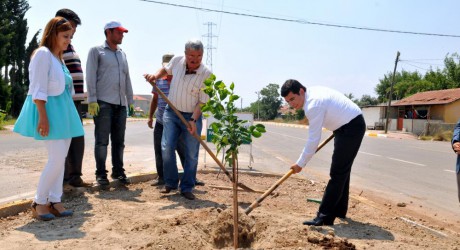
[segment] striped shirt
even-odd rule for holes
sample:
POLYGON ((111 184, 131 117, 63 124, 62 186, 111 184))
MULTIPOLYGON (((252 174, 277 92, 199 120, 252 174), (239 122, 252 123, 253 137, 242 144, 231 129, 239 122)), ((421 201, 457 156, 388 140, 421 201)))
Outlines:
MULTIPOLYGON (((155 95, 159 95, 158 97, 157 110, 155 115, 156 119, 156 121, 160 123, 161 124, 163 124, 163 115, 167 104, 165 100, 158 94, 155 88, 153 88, 152 93, 155 95)), ((169 95, 169 91, 170 87, 169 81, 166 77, 162 79, 156 80, 156 86, 167 96, 169 95)))
POLYGON ((197 69, 195 74, 185 74, 186 70, 186 60, 184 56, 174 56, 168 64, 164 67, 168 75, 173 75, 168 98, 177 109, 183 112, 192 113, 198 103, 206 103, 210 97, 203 92, 204 82, 211 74, 211 70, 209 69, 203 64, 197 69))
POLYGON ((81 62, 79 56, 75 51, 72 45, 70 43, 67 48, 63 53, 63 58, 66 65, 71 74, 73 80, 73 84, 76 96, 75 94, 72 99, 80 101, 84 99, 82 95, 84 92, 84 80, 83 71, 81 66, 81 62))

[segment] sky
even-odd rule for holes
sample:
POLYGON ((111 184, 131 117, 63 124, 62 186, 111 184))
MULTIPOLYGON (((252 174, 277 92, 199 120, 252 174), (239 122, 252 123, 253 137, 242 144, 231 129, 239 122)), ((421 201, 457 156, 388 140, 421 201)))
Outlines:
MULTIPOLYGON (((256 93, 272 82, 281 86, 288 79, 296 79, 306 86, 326 86, 358 98, 364 95, 377 96, 374 90, 380 79, 393 70, 397 52, 401 52, 397 70, 419 71, 423 75, 430 67, 443 69, 443 60, 447 54, 459 52, 460 38, 393 33, 341 28, 244 16, 194 9, 201 8, 259 16, 340 25, 424 33, 446 34, 460 36, 458 21, 458 12, 460 1, 450 0, 429 1, 411 0, 325 0, 321 1, 301 0, 208 0, 204 1, 190 0, 157 0, 163 2, 193 7, 185 8, 137 0, 29 0, 30 9, 26 14, 29 30, 27 45, 35 33, 44 27, 60 8, 68 8, 76 12, 82 20, 82 25, 78 27, 72 43, 80 57, 85 71, 87 55, 90 48, 105 43, 103 28, 108 21, 118 20, 129 30, 120 46, 127 55, 134 94, 149 94, 152 87, 143 79, 143 74, 156 72, 161 66, 162 54, 170 53, 183 56, 185 43, 190 39, 200 39, 208 48, 208 23, 212 23, 212 69, 218 80, 235 84, 235 92, 243 98, 239 105, 247 107, 258 98, 256 93)), ((206 48, 202 63, 209 62, 206 48)))

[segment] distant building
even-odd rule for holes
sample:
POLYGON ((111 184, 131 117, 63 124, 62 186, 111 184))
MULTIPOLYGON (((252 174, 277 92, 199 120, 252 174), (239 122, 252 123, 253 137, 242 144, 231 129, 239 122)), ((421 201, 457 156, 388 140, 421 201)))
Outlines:
MULTIPOLYGON (((153 95, 150 94, 146 95, 133 95, 135 111, 135 116, 143 116, 147 114, 149 112, 152 96, 153 95)), ((88 111, 87 92, 84 93, 79 95, 85 99, 82 103, 82 112, 84 117, 89 117, 91 116, 87 113, 88 111)))
POLYGON ((450 89, 431 91, 421 92, 405 98, 392 104, 391 106, 396 108, 396 130, 403 130, 419 134, 432 134, 439 130, 451 130, 460 117, 460 88, 450 89))
POLYGON ((147 114, 148 114, 150 107, 152 97, 151 93, 150 95, 134 95, 133 97, 134 101, 135 113, 136 116, 143 116, 147 114))
POLYGON ((277 113, 277 117, 279 118, 283 118, 283 119, 287 117, 288 116, 295 116, 296 112, 296 110, 292 108, 287 104, 283 105, 282 104, 277 113))

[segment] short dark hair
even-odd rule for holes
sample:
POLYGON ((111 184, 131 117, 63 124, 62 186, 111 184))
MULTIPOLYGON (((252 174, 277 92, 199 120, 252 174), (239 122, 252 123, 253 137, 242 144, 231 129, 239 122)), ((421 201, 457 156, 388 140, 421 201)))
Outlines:
POLYGON ((281 88, 281 96, 284 97, 285 97, 291 92, 298 95, 300 91, 300 89, 303 89, 306 93, 306 87, 296 80, 292 79, 289 79, 288 81, 287 79, 281 88))
POLYGON ((55 16, 57 17, 58 16, 66 18, 67 20, 75 22, 76 25, 81 25, 81 20, 77 14, 73 11, 69 9, 61 9, 57 11, 55 16))

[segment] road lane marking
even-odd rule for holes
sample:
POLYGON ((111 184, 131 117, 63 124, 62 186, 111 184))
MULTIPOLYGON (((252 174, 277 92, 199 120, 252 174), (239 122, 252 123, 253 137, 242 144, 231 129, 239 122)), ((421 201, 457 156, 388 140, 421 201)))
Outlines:
POLYGON ((289 160, 279 156, 276 156, 277 159, 285 163, 291 163, 293 162, 289 160))
POLYGON ((419 166, 426 166, 426 165, 413 162, 403 160, 395 158, 387 157, 389 159, 402 162, 411 164, 419 166))
POLYGON ((297 137, 291 136, 284 134, 274 132, 270 131, 267 131, 267 133, 271 133, 280 135, 284 137, 288 137, 304 141, 306 141, 306 139, 297 137))
POLYGON ((361 151, 358 151, 361 153, 374 156, 381 157, 383 156, 375 154, 374 154, 361 151))
POLYGON ((451 170, 444 169, 446 170, 443 171, 454 173, 457 173, 455 171, 451 170))

